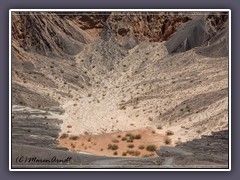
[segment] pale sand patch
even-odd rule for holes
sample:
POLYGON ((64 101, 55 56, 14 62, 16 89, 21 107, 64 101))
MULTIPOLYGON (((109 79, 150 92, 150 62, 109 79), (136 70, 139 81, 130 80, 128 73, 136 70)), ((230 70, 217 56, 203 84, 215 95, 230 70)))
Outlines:
POLYGON ((161 134, 156 133, 154 129, 150 128, 145 128, 143 129, 134 130, 128 131, 122 131, 110 133, 105 133, 97 135, 90 134, 75 136, 76 140, 71 140, 73 136, 72 137, 69 133, 67 138, 59 138, 59 146, 68 148, 70 151, 81 152, 89 153, 95 155, 115 157, 134 157, 153 156, 158 156, 154 151, 150 151, 146 150, 148 145, 154 145, 158 151, 162 145, 166 145, 164 141, 165 141, 166 136, 161 134), (132 138, 126 135, 130 135, 130 134, 135 136, 140 134, 140 139, 134 139, 133 142, 128 142, 126 141, 132 138), (108 149, 109 144, 113 145, 117 145, 118 148, 116 150, 108 149), (130 154, 126 151, 132 151, 136 154, 130 154), (131 143, 134 147, 128 147, 131 143), (140 146, 144 146, 144 149, 139 148, 140 146), (118 154, 114 154, 115 151, 118 154), (126 140, 123 140, 124 137, 126 140), (124 152, 126 155, 124 156, 124 152))

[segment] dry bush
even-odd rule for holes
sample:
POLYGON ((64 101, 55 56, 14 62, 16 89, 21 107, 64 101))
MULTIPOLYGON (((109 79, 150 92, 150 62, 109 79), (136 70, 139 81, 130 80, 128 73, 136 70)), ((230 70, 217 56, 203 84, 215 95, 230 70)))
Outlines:
POLYGON ((112 142, 115 143, 119 143, 119 140, 115 139, 112 139, 112 142))
POLYGON ((60 139, 64 139, 68 138, 68 134, 64 133, 60 136, 60 139))
POLYGON ((166 135, 169 136, 174 134, 174 132, 170 130, 168 130, 167 132, 166 130, 166 135))
POLYGON ((117 135, 117 138, 121 138, 122 136, 121 135, 117 135))
POLYGON ((119 149, 118 148, 118 145, 113 144, 115 145, 109 144, 108 145, 108 149, 115 150, 119 149))
POLYGON ((123 151, 122 156, 126 156, 127 154, 128 153, 124 152, 123 151))
POLYGON ((139 145, 139 147, 138 148, 142 150, 146 147, 143 145, 139 145))
POLYGON ((125 141, 128 139, 125 137, 124 137, 120 140, 125 141))
POLYGON ((134 148, 134 144, 130 144, 129 143, 128 148, 134 148))
POLYGON ((139 156, 141 153, 138 151, 133 151, 135 152, 131 155, 135 156, 139 156))
POLYGON ((76 144, 75 146, 72 142, 71 145, 71 147, 74 148, 76 147, 76 144))
POLYGON ((138 135, 135 135, 134 139, 141 139, 141 135, 140 134, 136 134, 138 135))
POLYGON ((129 150, 126 152, 130 155, 135 156, 139 156, 141 153, 138 151, 129 150))
POLYGON ((132 150, 127 150, 127 153, 131 155, 135 152, 132 150))
POLYGON ((129 137, 134 136, 130 133, 128 133, 124 136, 129 137))
POLYGON ((146 154, 141 157, 150 157, 150 155, 148 154, 146 154))
POLYGON ((157 149, 155 145, 148 145, 146 148, 146 150, 152 152, 156 150, 157 149))
POLYGON ((201 130, 199 130, 195 131, 199 134, 201 133, 201 130))
POLYGON ((76 140, 80 138, 77 136, 70 136, 69 139, 72 140, 76 140))
POLYGON ((128 139, 127 142, 133 142, 133 139, 128 139))
POLYGON ((126 110, 126 107, 124 106, 119 107, 120 110, 126 110))
POLYGON ((168 145, 172 143, 172 142, 171 138, 167 137, 165 140, 165 144, 168 145))

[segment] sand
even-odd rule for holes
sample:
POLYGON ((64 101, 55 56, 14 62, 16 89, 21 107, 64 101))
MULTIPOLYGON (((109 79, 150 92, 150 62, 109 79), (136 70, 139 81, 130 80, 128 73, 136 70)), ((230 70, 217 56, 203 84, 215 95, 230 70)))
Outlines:
POLYGON ((159 150, 161 145, 165 145, 166 136, 156 133, 154 129, 148 128, 144 128, 146 129, 141 129, 129 131, 125 131, 110 133, 105 133, 97 135, 90 135, 90 134, 75 136, 70 135, 66 137, 60 136, 59 141, 59 146, 68 148, 70 151, 77 152, 86 153, 94 155, 106 156, 113 157, 146 157, 151 156, 156 157, 157 155, 155 152, 155 150, 159 150), (135 139, 131 142, 127 142, 131 139, 130 136, 134 136, 138 135, 139 139, 135 139), (155 146, 155 149, 151 151, 152 150, 147 150, 147 146, 151 145, 155 146), (112 146, 116 145, 116 149, 109 148, 112 144, 112 146))

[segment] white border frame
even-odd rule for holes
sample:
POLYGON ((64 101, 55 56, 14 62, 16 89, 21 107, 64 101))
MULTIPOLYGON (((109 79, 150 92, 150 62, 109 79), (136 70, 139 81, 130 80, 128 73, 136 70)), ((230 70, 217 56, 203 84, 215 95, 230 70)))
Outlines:
POLYGON ((231 171, 231 10, 229 9, 10 9, 9 12, 9 171, 231 171), (228 169, 197 169, 199 168, 191 169, 147 169, 149 168, 143 169, 87 169, 45 169, 15 169, 11 167, 12 165, 11 159, 12 155, 12 151, 11 124, 12 118, 11 120, 12 100, 12 92, 11 85, 12 81, 11 76, 11 64, 12 56, 11 58, 12 45, 12 41, 11 37, 12 33, 12 25, 11 27, 12 19, 12 12, 32 12, 30 11, 39 12, 93 12, 91 11, 100 12, 131 12, 129 11, 136 12, 173 12, 216 12, 214 11, 223 12, 228 12, 229 18, 229 58, 228 67, 229 65, 228 73, 229 77, 228 82, 228 113, 229 147, 229 165, 228 169))

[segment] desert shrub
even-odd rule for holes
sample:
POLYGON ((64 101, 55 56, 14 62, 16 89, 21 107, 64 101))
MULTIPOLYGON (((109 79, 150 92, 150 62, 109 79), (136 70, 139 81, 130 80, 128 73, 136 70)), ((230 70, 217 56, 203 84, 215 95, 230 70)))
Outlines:
POLYGON ((72 128, 72 126, 70 125, 68 125, 67 128, 72 128))
POLYGON ((77 78, 75 79, 79 78, 79 75, 75 75, 74 78, 77 78))
POLYGON ((157 128, 158 129, 162 129, 162 126, 159 125, 157 128))
POLYGON ((130 133, 128 133, 124 136, 130 137, 128 136, 134 136, 130 133))
POLYGON ((134 140, 135 138, 135 136, 134 135, 130 135, 128 138, 130 139, 128 140, 134 140))
POLYGON ((124 106, 119 107, 120 110, 125 110, 127 108, 124 106))
POLYGON ((117 150, 118 149, 118 145, 113 144, 115 145, 112 146, 112 150, 117 150))
POLYGON ((153 130, 152 133, 155 134, 155 130, 153 130))
POLYGON ((101 148, 100 151, 103 151, 103 148, 101 148))
POLYGON ((150 157, 150 155, 148 154, 146 154, 141 157, 150 157))
POLYGON ((152 152, 156 150, 156 146, 154 145, 148 145, 146 148, 146 150, 152 152))
POLYGON ((134 148, 134 144, 130 144, 129 143, 128 148, 134 148))
POLYGON ((121 138, 122 136, 121 135, 117 135, 117 138, 121 138))
POLYGON ((112 144, 108 144, 108 148, 106 149, 112 149, 112 144))
POLYGON ((135 135, 134 139, 141 139, 141 135, 139 134, 137 135, 135 135))
POLYGON ((115 144, 111 145, 113 144, 108 144, 108 149, 115 150, 119 149, 118 148, 118 145, 115 144))
POLYGON ((65 71, 61 69, 60 72, 61 73, 63 74, 64 72, 65 71))
POLYGON ((202 132, 199 130, 195 131, 199 134, 202 132))
POLYGON ((135 156, 139 156, 141 153, 138 151, 133 151, 135 152, 131 155, 135 156))
POLYGON ((133 139, 128 139, 127 142, 133 142, 133 139))
POLYGON ((171 144, 172 140, 168 137, 166 138, 165 139, 165 144, 168 144, 166 145, 171 144))
POLYGON ((74 148, 77 146, 71 143, 71 147, 74 148))
POLYGON ((141 153, 138 151, 129 150, 126 152, 130 155, 135 156, 139 156, 141 153))
POLYGON ((138 148, 142 150, 146 147, 143 145, 139 145, 139 147, 138 148))
POLYGON ((128 153, 124 152, 123 151, 122 156, 126 156, 127 154, 128 153))
POLYGON ((118 155, 118 152, 116 151, 115 150, 114 155, 118 155))
POLYGON ((90 139, 89 137, 87 141, 90 142, 91 141, 91 137, 90 139))
POLYGON ((64 133, 60 136, 60 139, 64 139, 68 138, 68 134, 64 133))
POLYGON ((125 141, 128 139, 125 137, 124 137, 120 140, 125 141))
POLYGON ((166 135, 169 136, 174 134, 174 132, 169 130, 167 132, 166 130, 166 135))
POLYGON ((151 121, 154 119, 150 117, 148 118, 150 122, 151 121))
POLYGON ((135 152, 132 150, 127 150, 127 153, 131 155, 135 152))
POLYGON ((112 139, 113 144, 114 143, 118 143, 120 141, 116 139, 112 139))
POLYGON ((70 136, 69 139, 72 140, 76 140, 80 137, 76 136, 70 136))

